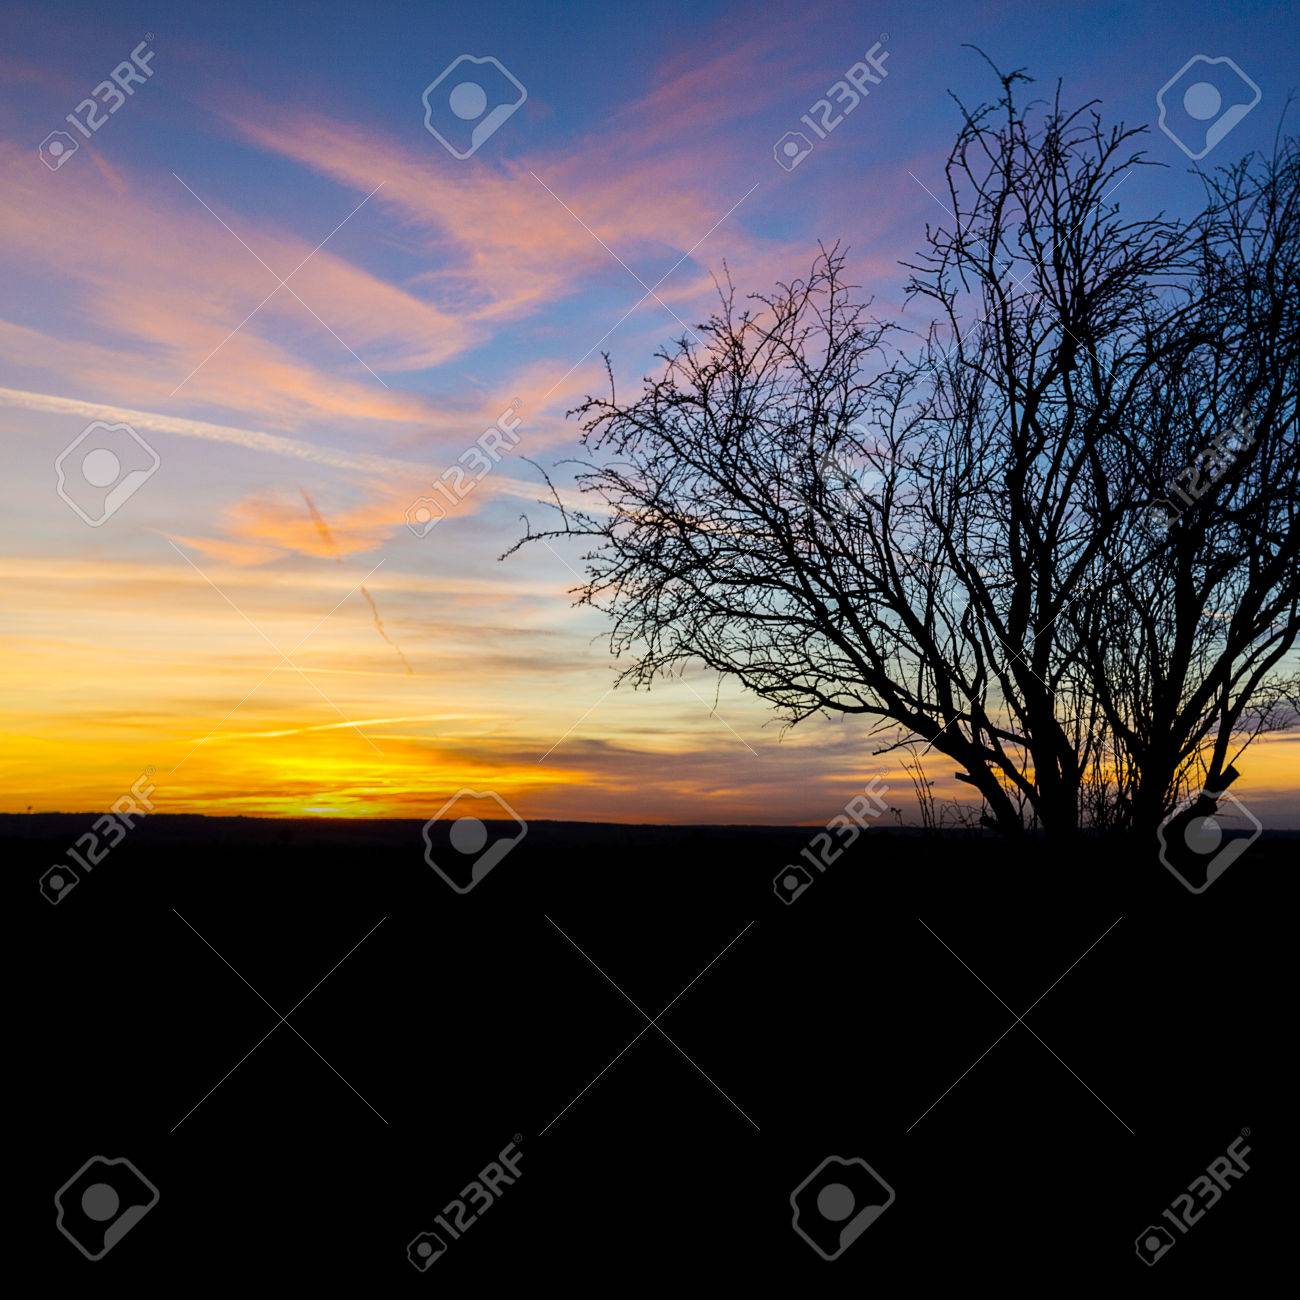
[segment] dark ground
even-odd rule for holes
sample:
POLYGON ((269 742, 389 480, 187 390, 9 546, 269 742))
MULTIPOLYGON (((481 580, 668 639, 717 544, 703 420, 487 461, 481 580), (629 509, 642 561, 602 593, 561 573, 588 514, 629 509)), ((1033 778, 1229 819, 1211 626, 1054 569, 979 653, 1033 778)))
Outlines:
POLYGON ((470 894, 458 895, 424 862, 419 822, 284 822, 151 816, 54 907, 36 885, 94 819, 80 814, 2 818, 19 1042, 10 1069, 31 1081, 17 1127, 37 1134, 30 1172, 14 1181, 25 1231, 14 1234, 56 1292, 109 1280, 150 1294, 214 1281, 487 1294, 525 1278, 592 1295, 669 1282, 693 1291, 765 1283, 817 1293, 972 1281, 1037 1295, 1100 1281, 1173 1289, 1230 1280, 1247 1291, 1283 1266, 1293 1164, 1278 1099, 1295 1091, 1288 1075, 1297 837, 1265 836, 1201 896, 1186 891, 1149 852, 1108 845, 1061 851, 870 830, 790 906, 773 894, 772 879, 810 840, 809 829, 614 827, 540 822, 470 894), (91 1265, 55 1227, 54 1193, 93 1155, 128 1158, 161 1192, 157 1205, 101 1262, 91 1265), (790 1194, 829 1155, 863 1158, 896 1192, 895 1202, 839 1259, 827 1264, 792 1230, 790 1194), (406 1248, 512 1140, 523 1172, 423 1274, 407 1262, 406 1248), (1134 1242, 1245 1130, 1249 1167, 1149 1269, 1134 1242), (343 959, 288 1020, 254 1048, 279 1020, 243 978, 283 1014, 343 959), (652 1017, 690 984, 659 1024, 626 1047, 652 1017), (1051 987, 1021 1027, 998 998, 1020 1013, 1051 987))

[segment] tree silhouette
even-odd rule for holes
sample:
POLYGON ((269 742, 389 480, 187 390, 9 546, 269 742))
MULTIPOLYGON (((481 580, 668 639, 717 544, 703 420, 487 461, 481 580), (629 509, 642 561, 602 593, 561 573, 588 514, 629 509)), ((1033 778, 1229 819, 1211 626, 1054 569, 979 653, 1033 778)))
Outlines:
POLYGON ((1113 193, 1144 160, 1134 143, 1142 130, 1105 126, 1095 105, 1020 107, 1017 72, 1002 76, 998 101, 967 111, 946 166, 949 221, 931 229, 910 268, 909 298, 934 305, 939 319, 920 339, 874 317, 845 279, 845 252, 825 246, 806 277, 740 303, 729 281, 697 342, 679 339, 631 401, 591 396, 579 407, 586 451, 577 482, 600 508, 570 512, 553 492, 560 526, 522 538, 581 536, 593 542, 579 600, 608 612, 613 654, 633 656, 621 677, 644 686, 697 660, 770 701, 793 723, 817 713, 862 714, 887 748, 932 749, 952 760, 1000 830, 1153 829, 1193 781, 1221 791, 1244 743, 1295 718, 1298 681, 1285 667, 1300 628, 1297 432, 1300 189, 1294 140, 1206 181, 1205 205, 1195 221, 1123 217, 1113 193))

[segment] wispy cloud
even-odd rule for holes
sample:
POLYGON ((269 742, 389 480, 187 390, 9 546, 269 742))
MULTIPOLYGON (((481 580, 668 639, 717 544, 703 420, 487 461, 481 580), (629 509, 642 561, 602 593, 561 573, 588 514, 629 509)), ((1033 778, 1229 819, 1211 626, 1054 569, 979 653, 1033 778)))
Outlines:
POLYGON ((352 470, 372 474, 424 475, 429 471, 427 466, 390 457, 317 445, 301 440, 264 432, 117 406, 0 387, 0 403, 28 410, 73 415, 83 419, 126 423, 138 429, 234 445, 344 470, 352 470))
MULTIPOLYGON (((327 523, 311 497, 305 489, 300 488, 301 495, 320 537, 328 552, 337 563, 343 564, 343 557, 327 523)), ((368 604, 374 626, 380 637, 393 648, 408 675, 414 671, 398 643, 388 633, 373 596, 363 583, 358 589, 368 604)))

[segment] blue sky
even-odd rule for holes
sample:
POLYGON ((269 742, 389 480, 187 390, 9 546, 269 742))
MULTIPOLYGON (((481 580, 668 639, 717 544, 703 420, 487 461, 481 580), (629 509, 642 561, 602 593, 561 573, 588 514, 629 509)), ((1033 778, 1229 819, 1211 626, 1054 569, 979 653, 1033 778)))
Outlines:
MULTIPOLYGON (((608 691, 612 673, 595 618, 569 608, 577 552, 537 551, 499 565, 537 486, 523 455, 552 463, 572 452, 577 431, 564 412, 603 381, 598 353, 608 350, 621 383, 635 383, 663 344, 708 312, 724 260, 743 293, 801 273, 820 238, 849 244, 853 274, 885 315, 901 310, 899 266, 942 212, 942 162, 959 120, 950 92, 973 104, 996 90, 974 44, 1003 68, 1025 67, 1046 96, 1063 77, 1068 101, 1098 98, 1109 121, 1154 122, 1157 90, 1196 54, 1234 59, 1262 99, 1205 160, 1207 167, 1271 145, 1297 67, 1294 14, 1284 5, 897 5, 179 4, 8 6, 0 25, 3 293, 0 308, 0 433, 9 449, 0 555, 16 599, 4 627, 11 670, 2 723, 15 756, 0 788, 6 806, 93 806, 128 785, 147 761, 175 771, 167 806, 265 810, 414 811, 462 780, 505 787, 529 814, 684 820, 821 820, 881 765, 849 724, 814 724, 783 736, 760 704, 700 676, 647 698, 608 691), (91 529, 55 496, 53 459, 94 419, 131 425, 158 454, 159 469, 113 516, 91 529), (528 97, 469 158, 454 158, 426 128, 421 92, 462 54, 498 58, 528 97), (423 538, 407 527, 407 510, 517 398, 521 442, 423 538), (776 165, 772 146, 878 41, 889 73, 793 171, 776 165), (143 41, 151 73, 56 170, 36 148, 143 41), (275 658, 309 632, 300 672, 275 658), (384 633, 354 585, 365 577, 384 633), (328 523, 326 542, 303 493, 328 523)), ((1145 145, 1154 163, 1125 183, 1123 204, 1188 212, 1200 193, 1187 155, 1157 129, 1145 145)))

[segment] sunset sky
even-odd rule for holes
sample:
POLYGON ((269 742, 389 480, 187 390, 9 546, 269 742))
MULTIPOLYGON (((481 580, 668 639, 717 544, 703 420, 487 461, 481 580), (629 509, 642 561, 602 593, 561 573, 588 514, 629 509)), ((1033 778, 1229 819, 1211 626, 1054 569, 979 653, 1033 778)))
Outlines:
MULTIPOLYGON (((909 818, 915 805, 894 757, 878 759, 860 721, 813 722, 786 732, 765 705, 701 672, 649 692, 616 691, 599 616, 571 607, 580 547, 533 548, 499 563, 536 507, 540 478, 523 456, 550 466, 573 453, 578 427, 564 412, 603 383, 602 349, 626 390, 651 368, 653 351, 709 312, 723 261, 744 293, 804 271, 819 238, 849 244, 851 272, 886 316, 903 310, 899 261, 941 220, 942 163, 958 121, 948 90, 973 103, 996 89, 970 42, 1080 99, 1100 97, 1109 117, 1154 123, 1157 91, 1193 54, 1230 55, 1262 90, 1262 100, 1205 163, 1269 148, 1296 71, 1293 7, 1278 3, 1146 5, 971 5, 965 28, 926 3, 767 6, 673 1, 650 4, 8 4, 0 24, 0 433, 5 451, 0 549, 4 582, 1 809, 99 809, 151 768, 161 811, 429 816, 459 787, 496 790, 525 816, 632 821, 821 822, 879 773, 909 818), (158 455, 158 470, 98 528, 89 526, 57 495, 55 458, 94 420, 130 425, 158 455), (457 159, 426 128, 422 91, 460 55, 493 56, 526 88, 527 98, 468 159, 457 159), (888 55, 886 78, 792 171, 776 165, 773 146, 876 41, 888 55), (515 402, 519 443, 423 538, 406 527, 406 510, 515 402), (149 73, 87 139, 66 118, 145 41, 149 73), (56 169, 37 147, 60 129, 78 146, 56 169)), ((1236 792, 1271 825, 1299 825, 1295 736, 1252 750, 1236 792)), ((1189 159, 1156 129, 1148 153, 1168 169, 1136 172, 1122 198, 1136 210, 1186 210, 1199 196, 1189 159)), ((951 766, 931 754, 930 775, 949 793, 951 766)))

